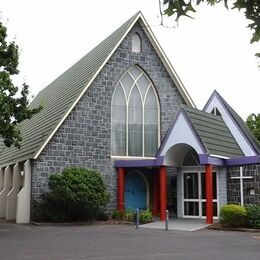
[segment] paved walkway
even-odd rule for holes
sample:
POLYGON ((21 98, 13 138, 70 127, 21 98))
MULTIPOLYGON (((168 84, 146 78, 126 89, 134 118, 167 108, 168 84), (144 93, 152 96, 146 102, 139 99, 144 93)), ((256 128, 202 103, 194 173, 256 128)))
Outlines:
MULTIPOLYGON (((206 227, 210 225, 206 224, 206 220, 204 219, 197 219, 181 218, 177 218, 175 219, 170 219, 169 222, 169 230, 189 231, 193 231, 201 229, 206 227)), ((154 222, 146 224, 140 225, 140 228, 162 229, 165 229, 165 221, 154 221, 154 222)))

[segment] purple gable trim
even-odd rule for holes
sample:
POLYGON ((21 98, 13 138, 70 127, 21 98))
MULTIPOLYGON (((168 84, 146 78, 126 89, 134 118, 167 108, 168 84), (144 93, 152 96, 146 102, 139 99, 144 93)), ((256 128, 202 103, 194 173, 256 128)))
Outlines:
POLYGON ((114 161, 114 167, 116 168, 123 167, 127 168, 136 167, 154 167, 161 166, 163 165, 164 157, 165 156, 159 156, 158 158, 154 159, 144 159, 126 160, 118 160, 114 161))
POLYGON ((143 159, 145 160, 119 160, 114 162, 114 165, 116 168, 121 167, 126 167, 124 168, 131 167, 152 167, 156 166, 156 159, 151 160, 147 160, 143 159))
MULTIPOLYGON (((241 157, 228 159, 224 159, 213 157, 211 157, 206 154, 199 154, 200 165, 204 165, 209 164, 217 166, 233 166, 240 165, 255 164, 259 164, 260 162, 260 156, 255 156, 241 157)), ((146 159, 124 160, 118 160, 114 161, 114 167, 117 168, 122 167, 126 168, 143 167, 154 167, 163 166, 164 164, 164 156, 159 156, 158 158, 154 159, 146 159)))
POLYGON ((167 132, 167 133, 163 141, 156 154, 157 159, 158 157, 161 153, 169 138, 173 130, 173 129, 177 122, 180 115, 181 114, 184 116, 187 121, 187 123, 189 126, 192 132, 195 136, 196 137, 199 144, 200 144, 203 151, 204 152, 206 153, 207 149, 204 144, 196 130, 194 128, 184 108, 180 105, 174 118, 172 126, 171 126, 167 132))
POLYGON ((218 93, 215 89, 206 103, 203 109, 201 110, 205 112, 206 112, 206 110, 211 102, 213 98, 215 95, 215 94, 219 94, 218 93))
POLYGON ((157 157, 156 161, 156 165, 159 166, 165 165, 163 164, 165 156, 160 156, 158 157, 157 157))
POLYGON ((247 157, 242 157, 234 158, 226 160, 226 165, 229 166, 241 165, 250 164, 255 164, 260 163, 260 156, 249 156, 247 157))
POLYGON ((212 164, 210 165, 224 166, 225 164, 225 160, 220 158, 212 157, 211 157, 206 154, 199 154, 199 158, 200 162, 201 165, 212 164))
POLYGON ((202 140, 200 136, 194 127, 186 111, 185 110, 184 108, 183 111, 184 113, 183 114, 187 121, 193 134, 194 134, 197 139, 198 143, 200 144, 202 149, 205 154, 207 153, 207 148, 202 140))

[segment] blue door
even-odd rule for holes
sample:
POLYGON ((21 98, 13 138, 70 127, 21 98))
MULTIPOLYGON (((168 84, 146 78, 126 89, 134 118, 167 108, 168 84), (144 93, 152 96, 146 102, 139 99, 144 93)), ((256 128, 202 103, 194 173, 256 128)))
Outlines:
POLYGON ((146 203, 147 193, 146 184, 144 178, 137 172, 134 172, 127 174, 125 182, 124 201, 125 199, 125 209, 127 209, 136 210, 137 208, 142 209, 146 209, 146 203))

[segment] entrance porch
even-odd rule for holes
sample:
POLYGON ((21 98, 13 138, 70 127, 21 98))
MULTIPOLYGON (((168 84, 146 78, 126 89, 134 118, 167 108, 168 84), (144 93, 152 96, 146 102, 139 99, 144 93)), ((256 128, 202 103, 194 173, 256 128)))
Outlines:
POLYGON ((171 216, 182 218, 194 218, 201 219, 206 218, 206 224, 213 224, 213 217, 218 217, 218 212, 219 206, 218 201, 218 174, 211 164, 203 167, 196 166, 188 169, 183 167, 177 168, 169 167, 162 165, 159 166, 155 165, 146 166, 148 161, 143 161, 146 165, 140 165, 136 168, 136 161, 124 161, 124 167, 117 167, 118 177, 118 210, 123 211, 128 209, 132 210, 150 208, 155 216, 159 216, 161 221, 166 220, 166 208, 170 211, 171 216), (170 174, 174 170, 174 176, 170 174))
POLYGON ((196 218, 205 218, 207 224, 212 224, 214 217, 218 218, 219 207, 226 204, 227 200, 226 175, 226 161, 233 157, 239 155, 239 147, 225 124, 221 118, 189 107, 181 107, 176 115, 172 125, 157 152, 154 158, 140 158, 136 159, 126 158, 126 160, 116 160, 114 165, 118 173, 118 210, 125 210, 125 179, 128 169, 150 168, 154 170, 152 173, 154 182, 149 192, 153 194, 152 209, 154 214, 159 211, 161 221, 164 221, 166 217, 165 211, 173 206, 177 207, 177 217, 196 218), (169 172, 173 168, 177 174, 174 185, 172 186, 169 172), (173 191, 177 198, 176 206, 171 204, 172 199, 171 194, 173 187, 177 187, 173 191))

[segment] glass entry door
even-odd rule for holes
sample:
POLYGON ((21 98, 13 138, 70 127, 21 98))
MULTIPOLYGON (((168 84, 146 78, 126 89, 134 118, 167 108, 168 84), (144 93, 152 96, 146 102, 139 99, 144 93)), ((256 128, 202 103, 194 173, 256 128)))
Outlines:
MULTIPOLYGON (((205 176, 205 172, 184 172, 183 175, 183 215, 189 217, 206 217, 206 195, 205 176)), ((216 172, 213 172, 213 216, 218 217, 218 211, 217 192, 218 194, 217 176, 216 172)))

